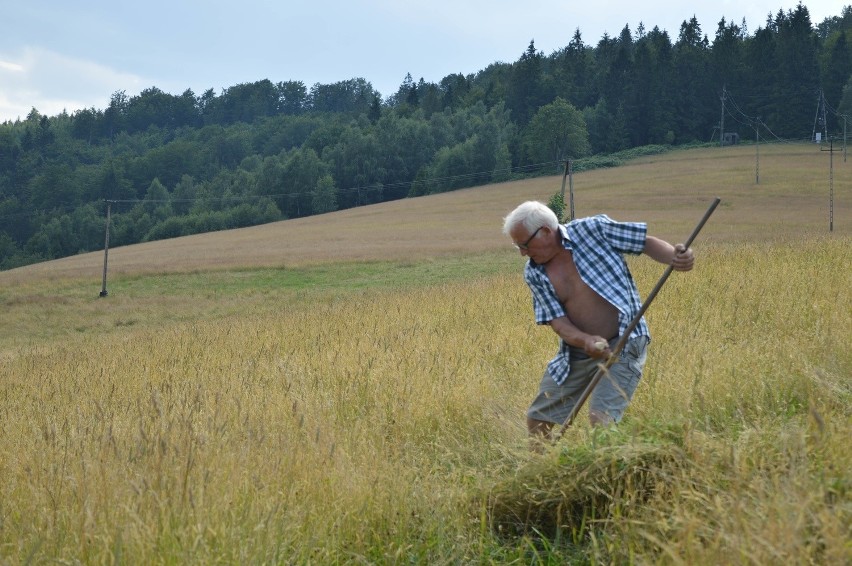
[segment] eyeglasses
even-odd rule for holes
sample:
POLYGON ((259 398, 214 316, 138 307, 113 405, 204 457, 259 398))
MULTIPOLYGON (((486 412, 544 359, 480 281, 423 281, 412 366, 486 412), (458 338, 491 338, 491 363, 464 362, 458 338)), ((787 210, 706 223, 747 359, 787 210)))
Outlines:
POLYGON ((515 247, 521 250, 529 250, 529 243, 535 238, 537 234, 544 226, 540 226, 539 228, 535 230, 529 238, 523 243, 514 243, 515 247))

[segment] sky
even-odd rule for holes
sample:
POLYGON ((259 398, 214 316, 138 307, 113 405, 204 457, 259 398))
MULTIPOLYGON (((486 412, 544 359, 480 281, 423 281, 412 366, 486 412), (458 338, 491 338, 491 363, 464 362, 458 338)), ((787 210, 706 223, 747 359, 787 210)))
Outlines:
MULTIPOLYGON (((794 9, 800 0, 722 0, 712 1, 654 0, 646 3, 635 0, 244 0, 223 3, 217 0, 147 0, 143 2, 123 2, 119 0, 0 0, 0 122, 25 118, 33 108, 48 116, 87 108, 106 109, 113 93, 123 90, 129 98, 152 86, 178 96, 190 88, 197 96, 212 88, 217 96, 227 87, 264 80, 303 82, 308 89, 316 83, 329 84, 362 77, 385 97, 394 94, 409 72, 415 81, 437 82, 452 73, 472 74, 495 62, 514 63, 534 40, 536 50, 548 55, 565 47, 578 29, 585 44, 595 46, 605 33, 616 37, 626 25, 634 33, 641 22, 648 31, 656 26, 676 40, 682 22, 695 16, 711 42, 721 18, 739 25, 745 19, 749 34, 766 25, 767 15, 794 9)), ((843 0, 803 0, 815 25, 842 12, 843 0)))

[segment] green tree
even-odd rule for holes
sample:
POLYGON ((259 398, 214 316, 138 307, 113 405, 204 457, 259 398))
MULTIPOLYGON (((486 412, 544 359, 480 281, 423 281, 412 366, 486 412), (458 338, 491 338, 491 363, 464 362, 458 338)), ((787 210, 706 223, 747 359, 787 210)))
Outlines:
POLYGON ((122 161, 117 159, 111 159, 102 163, 94 180, 94 185, 90 193, 95 199, 102 200, 124 200, 137 198, 131 182, 126 178, 122 161))
POLYGON ((284 186, 286 195, 285 202, 285 207, 282 211, 290 218, 305 216, 311 214, 311 204, 313 192, 321 178, 330 174, 327 166, 311 148, 306 150, 295 150, 289 153, 284 161, 283 170, 284 186))
POLYGON ((251 128, 244 124, 238 124, 229 127, 222 131, 222 134, 211 139, 209 145, 217 166, 232 169, 242 162, 247 156, 251 155, 252 150, 251 128))
POLYGON ((385 198, 389 200, 406 197, 408 189, 407 183, 411 182, 419 170, 432 160, 436 147, 433 129, 428 121, 415 117, 402 117, 395 113, 386 113, 376 125, 375 132, 379 155, 380 180, 385 186, 385 198))
POLYGON ((566 159, 579 157, 587 154, 590 148, 587 129, 583 116, 573 105, 558 96, 553 102, 540 108, 534 116, 524 133, 524 146, 527 158, 532 162, 545 162, 549 161, 560 162, 566 159))
POLYGON ((97 222, 93 211, 89 208, 84 207, 72 214, 64 214, 41 224, 38 230, 26 243, 25 249, 28 254, 46 259, 53 259, 71 255, 96 247, 97 232, 103 237, 103 224, 97 222))
POLYGON ((542 65, 544 56, 536 50, 534 42, 531 40, 527 49, 512 67, 506 94, 506 103, 518 125, 525 126, 533 115, 543 99, 541 90, 542 82, 542 65))
POLYGON ((276 86, 278 94, 278 111, 287 115, 296 115, 304 112, 307 102, 307 89, 304 83, 300 81, 288 81, 284 82, 279 82, 276 86))
POLYGON ((329 175, 325 175, 318 180, 314 192, 312 202, 312 210, 313 214, 321 214, 337 210, 337 193, 333 178, 329 175))
POLYGON ((757 30, 753 36, 745 42, 744 65, 750 70, 742 85, 745 92, 749 93, 749 97, 743 99, 748 106, 743 109, 749 113, 758 117, 773 128, 777 127, 783 120, 784 115, 781 102, 778 98, 778 78, 777 68, 779 64, 776 46, 777 41, 776 34, 771 27, 764 27, 757 30))
MULTIPOLYGON (((139 194, 146 188, 154 178, 158 178, 165 186, 174 186, 183 175, 187 174, 194 177, 209 176, 209 170, 217 170, 212 157, 228 159, 227 155, 220 152, 220 145, 227 145, 225 132, 221 127, 213 126, 218 131, 218 135, 211 135, 205 144, 186 138, 179 138, 145 152, 142 156, 128 162, 126 174, 139 194)), ((235 164, 245 156, 239 155, 228 162, 235 164)))
POLYGON ((847 34, 839 31, 825 43, 826 53, 822 67, 822 86, 825 97, 829 104, 836 108, 840 103, 843 93, 844 86, 852 73, 852 49, 847 41, 847 34))
POLYGON ((371 122, 375 124, 382 116, 382 110, 380 97, 376 95, 373 99, 368 113, 368 117, 371 122))
POLYGON ((680 33, 673 50, 673 70, 674 80, 672 86, 675 111, 678 118, 675 130, 678 141, 687 142, 698 140, 708 140, 718 122, 721 92, 723 86, 714 82, 711 68, 709 43, 697 20, 694 16, 681 24, 680 33))
POLYGON ((175 184, 172 194, 172 205, 173 209, 176 214, 187 214, 191 208, 192 204, 196 197, 196 185, 192 176, 188 175, 182 175, 178 183, 175 184))
POLYGON ((783 101, 783 119, 773 128, 780 136, 800 138, 807 136, 812 132, 813 113, 818 101, 818 90, 817 81, 820 75, 817 54, 817 37, 811 22, 809 12, 804 5, 798 4, 796 8, 784 14, 780 12, 776 18, 778 60, 784 63, 777 68, 778 78, 778 90, 775 97, 783 101))
POLYGON ((834 16, 826 17, 821 23, 817 25, 817 32, 821 40, 827 40, 834 32, 852 30, 852 4, 844 5, 839 16, 834 16))
POLYGON ((496 148, 494 156, 494 168, 492 174, 492 182, 501 182, 509 180, 511 176, 511 169, 512 165, 511 158, 511 154, 509 150, 508 143, 502 141, 496 148))
POLYGON ((362 78, 356 78, 325 85, 318 83, 311 87, 308 99, 308 104, 311 109, 320 112, 333 112, 342 113, 367 114, 371 103, 378 94, 369 82, 362 78))
POLYGON ((839 113, 848 117, 852 117, 852 77, 851 75, 843 89, 843 91, 838 109, 839 113))
MULTIPOLYGON (((502 159, 498 166, 498 161, 502 156, 502 150, 508 146, 515 136, 515 126, 511 123, 508 112, 504 108, 504 104, 500 103, 492 108, 475 122, 476 127, 472 134, 476 139, 471 157, 471 173, 483 174, 479 182, 489 181, 491 175, 498 167, 503 168, 511 166, 511 159, 502 159)), ((477 105, 477 108, 484 108, 484 105, 477 105)))
POLYGON ((419 99, 417 86, 411 74, 407 73, 403 81, 394 95, 390 97, 390 101, 391 105, 400 108, 405 114, 409 114, 419 106, 419 99))
POLYGON ((628 91, 630 99, 629 138, 628 142, 632 145, 645 145, 649 143, 664 143, 667 133, 674 128, 671 93, 671 44, 667 33, 655 28, 647 34, 643 32, 634 44, 634 62, 626 80, 634 86, 628 91))
MULTIPOLYGON (((296 116, 281 115, 253 124, 252 129, 254 136, 251 146, 263 156, 275 155, 282 151, 287 151, 302 146, 316 131, 324 126, 329 122, 338 123, 328 116, 318 115, 302 115, 296 116)), ((333 139, 333 134, 328 139, 333 139)))
POLYGON ((191 90, 186 91, 181 97, 168 94, 155 87, 151 87, 142 91, 139 95, 130 98, 127 103, 125 124, 128 132, 142 132, 152 126, 162 128, 175 128, 195 124, 196 118, 195 100, 191 90))
POLYGON ((72 136, 77 139, 83 140, 88 143, 92 143, 101 136, 99 129, 104 117, 103 112, 94 108, 89 108, 76 111, 72 115, 72 136))
POLYGON ((260 194, 269 195, 273 197, 278 207, 285 215, 289 214, 285 206, 286 200, 284 196, 288 191, 287 180, 285 176, 284 159, 286 159, 286 151, 280 155, 265 157, 257 175, 257 190, 260 194))
POLYGON ((460 73, 445 76, 439 83, 439 87, 443 93, 443 97, 442 104, 444 108, 454 109, 460 107, 463 103, 464 99, 471 89, 471 81, 464 75, 460 73))
POLYGON ((44 167, 43 171, 30 180, 28 188, 30 197, 29 204, 35 210, 72 209, 80 203, 78 198, 79 190, 73 178, 73 170, 68 164, 52 163, 44 167))
POLYGON ((0 229, 0 234, 5 234, 11 237, 18 244, 23 244, 29 236, 31 232, 30 217, 29 211, 17 197, 13 196, 0 198, 0 218, 2 218, 2 229, 0 229))
POLYGON ((73 253, 81 253, 101 249, 104 243, 104 237, 105 219, 98 206, 91 204, 87 204, 77 208, 70 214, 73 238, 73 244, 76 249, 73 253))
POLYGON ((158 222, 164 220, 173 214, 173 210, 171 206, 170 195, 165 186, 156 178, 154 178, 147 190, 143 200, 145 212, 149 215, 154 222, 158 222))
POLYGON ((596 97, 593 88, 593 80, 594 72, 592 58, 593 50, 585 45, 579 28, 577 28, 571 40, 565 48, 555 56, 553 73, 557 91, 566 99, 578 108, 593 105, 596 97))
POLYGON ((21 253, 21 251, 14 239, 4 232, 0 231, 0 270, 10 269, 18 266, 15 260, 21 253))
POLYGON ((0 128, 0 175, 7 174, 14 174, 16 169, 16 164, 22 150, 21 146, 17 138, 12 132, 11 128, 0 128))
POLYGON ((424 118, 427 118, 436 112, 440 112, 443 108, 442 104, 443 94, 438 85, 434 83, 427 83, 422 77, 417 85, 418 101, 418 106, 422 113, 424 118))
MULTIPOLYGON (((363 129, 354 124, 344 130, 338 142, 323 152, 323 161, 328 164, 334 182, 340 187, 346 189, 353 189, 383 182, 384 176, 383 160, 385 156, 376 136, 372 131, 363 129)), ((354 206, 357 198, 357 191, 348 191, 345 195, 341 195, 340 204, 345 208, 354 206)))
POLYGON ((268 78, 257 82, 240 84, 224 89, 220 96, 204 104, 204 113, 208 118, 207 122, 225 125, 241 122, 252 122, 260 118, 273 116, 278 112, 280 101, 280 94, 278 89, 268 78))
MULTIPOLYGON (((649 83, 649 106, 651 117, 649 125, 647 142, 654 143, 672 143, 674 130, 676 126, 672 82, 673 84, 673 49, 668 33, 655 26, 643 39, 643 44, 647 44, 650 53, 648 58, 649 64, 649 74, 643 78, 649 83)), ((636 74, 636 80, 643 80, 642 74, 636 74)))
POLYGON ((108 108, 104 111, 103 120, 102 135, 111 140, 120 132, 124 130, 125 126, 127 110, 129 105, 129 99, 125 91, 115 91, 112 96, 108 108))
POLYGON ((747 70, 743 67, 744 60, 743 54, 745 38, 741 28, 733 22, 727 23, 723 17, 718 25, 711 52, 711 64, 716 84, 736 87, 743 84, 747 70))
POLYGON ((450 147, 442 147, 437 151, 431 164, 425 169, 425 186, 418 185, 418 191, 423 191, 419 194, 429 194, 449 191, 472 184, 470 174, 471 170, 470 165, 477 140, 476 136, 450 147))

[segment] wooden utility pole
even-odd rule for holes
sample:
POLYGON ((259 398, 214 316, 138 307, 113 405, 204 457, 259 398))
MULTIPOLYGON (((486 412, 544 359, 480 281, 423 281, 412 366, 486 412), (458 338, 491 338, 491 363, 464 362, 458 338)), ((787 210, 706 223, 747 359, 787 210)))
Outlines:
POLYGON ((755 180, 755 184, 759 184, 759 138, 760 140, 759 133, 759 128, 760 120, 758 116, 755 126, 756 136, 756 145, 755 143, 756 151, 755 180))
POLYGON ((575 216, 574 209, 573 184, 572 163, 571 159, 566 159, 561 190, 562 202, 565 203, 565 191, 566 179, 568 180, 569 188, 569 220, 573 220, 575 216))
POLYGON ((724 146, 724 122, 725 112, 726 90, 726 85, 723 85, 722 96, 721 95, 722 108, 720 122, 720 146, 724 146))
POLYGON ((569 159, 567 162, 568 173, 570 202, 569 210, 570 208, 570 221, 575 219, 574 201, 573 178, 573 174, 572 161, 569 159))
POLYGON ((101 297, 105 297, 108 295, 107 288, 108 252, 109 248, 110 222, 111 209, 111 205, 113 201, 107 200, 106 224, 105 233, 104 260, 102 284, 102 288, 99 295, 101 297))

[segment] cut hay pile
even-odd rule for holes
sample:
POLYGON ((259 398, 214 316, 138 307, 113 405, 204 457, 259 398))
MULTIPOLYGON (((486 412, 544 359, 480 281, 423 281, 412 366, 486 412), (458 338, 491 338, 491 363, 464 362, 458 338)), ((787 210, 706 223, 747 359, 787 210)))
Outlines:
POLYGON ((575 536, 593 525, 598 527, 615 519, 630 519, 650 497, 662 495, 666 487, 689 472, 690 462, 681 445, 683 432, 655 430, 638 432, 613 429, 592 431, 586 442, 579 445, 564 439, 550 453, 530 460, 511 477, 493 486, 485 496, 485 503, 492 528, 503 536, 541 535, 554 536, 561 532, 575 536))

